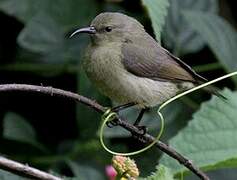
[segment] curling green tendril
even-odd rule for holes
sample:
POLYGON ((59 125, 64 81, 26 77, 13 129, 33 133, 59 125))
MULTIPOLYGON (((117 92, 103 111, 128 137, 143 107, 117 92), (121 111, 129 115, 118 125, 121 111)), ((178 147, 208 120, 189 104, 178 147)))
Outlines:
POLYGON ((217 82, 230 77, 233 76, 237 75, 237 71, 236 71, 234 72, 233 72, 218 78, 195 87, 177 95, 166 101, 158 108, 157 113, 159 115, 161 123, 159 133, 153 142, 144 148, 140 150, 132 152, 126 153, 122 153, 113 151, 108 148, 107 147, 104 142, 103 137, 104 128, 107 122, 111 121, 116 118, 116 113, 111 111, 111 109, 106 110, 106 111, 102 116, 102 124, 100 128, 100 141, 103 148, 108 152, 114 155, 128 156, 135 155, 136 155, 145 151, 149 149, 155 144, 158 142, 164 130, 164 118, 161 112, 162 109, 169 104, 177 99, 182 97, 183 96, 200 89, 217 82))
POLYGON ((100 130, 100 141, 103 148, 108 152, 114 155, 129 156, 135 155, 143 152, 147 150, 153 146, 160 138, 163 132, 164 128, 164 119, 162 116, 161 121, 161 125, 159 133, 154 141, 150 144, 144 148, 140 150, 132 152, 126 153, 122 153, 113 151, 108 148, 107 147, 104 142, 103 137, 104 128, 106 124, 106 122, 112 121, 116 116, 117 114, 113 112, 111 112, 111 109, 109 109, 103 114, 102 119, 102 124, 100 130))

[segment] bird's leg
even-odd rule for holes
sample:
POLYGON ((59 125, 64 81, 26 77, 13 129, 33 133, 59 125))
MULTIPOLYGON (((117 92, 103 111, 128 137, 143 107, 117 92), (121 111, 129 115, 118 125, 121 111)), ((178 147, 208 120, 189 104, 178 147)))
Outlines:
MULTIPOLYGON (((111 111, 114 112, 118 112, 125 109, 136 105, 136 103, 130 102, 132 103, 123 104, 112 108, 111 111)), ((110 128, 114 127, 112 126, 117 126, 118 124, 117 125, 117 120, 113 120, 115 121, 110 121, 105 124, 110 128)))
POLYGON ((138 125, 140 122, 144 114, 147 109, 141 109, 141 110, 136 120, 133 125, 135 126, 139 126, 138 125))
POLYGON ((146 126, 139 126, 139 124, 144 114, 148 109, 147 108, 143 108, 143 110, 142 108, 136 120, 133 125, 135 126, 140 130, 141 130, 142 133, 140 134, 144 135, 146 132, 146 126))

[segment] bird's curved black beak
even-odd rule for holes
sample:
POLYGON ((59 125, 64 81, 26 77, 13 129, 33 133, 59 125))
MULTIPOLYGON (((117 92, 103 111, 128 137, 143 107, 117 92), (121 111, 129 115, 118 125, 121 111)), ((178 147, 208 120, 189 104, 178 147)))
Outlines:
POLYGON ((96 33, 96 31, 95 27, 91 26, 89 27, 87 27, 78 29, 71 34, 70 37, 70 38, 79 33, 83 33, 94 34, 96 33))

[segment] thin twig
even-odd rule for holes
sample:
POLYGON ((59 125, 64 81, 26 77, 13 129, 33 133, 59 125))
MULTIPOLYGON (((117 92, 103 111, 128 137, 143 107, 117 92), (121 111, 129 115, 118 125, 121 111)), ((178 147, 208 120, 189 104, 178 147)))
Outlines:
MULTIPOLYGON (((38 86, 34 85, 20 84, 2 84, 4 85, 0 85, 0 92, 4 92, 19 91, 36 93, 49 95, 52 96, 62 97, 79 102, 91 108, 100 113, 104 113, 106 109, 106 108, 97 103, 97 102, 85 97, 72 92, 66 91, 60 89, 49 87, 38 86)), ((173 158, 177 160, 180 164, 182 164, 199 177, 203 180, 209 180, 208 176, 192 163, 192 161, 186 158, 177 152, 176 151, 176 150, 160 141, 156 142, 156 147, 173 158)), ((118 117, 118 124, 133 134, 133 136, 141 142, 146 144, 147 143, 151 143, 155 138, 149 134, 141 135, 139 129, 138 129, 134 126, 130 124, 126 121, 118 117)), ((2 168, 4 167, 4 163, 1 167, 2 168)), ((25 173, 24 170, 23 173, 25 173)))
POLYGON ((21 176, 34 179, 41 180, 62 180, 61 178, 57 177, 45 172, 39 170, 28 166, 29 165, 24 165, 18 162, 16 162, 0 156, 0 168, 18 175, 21 176))

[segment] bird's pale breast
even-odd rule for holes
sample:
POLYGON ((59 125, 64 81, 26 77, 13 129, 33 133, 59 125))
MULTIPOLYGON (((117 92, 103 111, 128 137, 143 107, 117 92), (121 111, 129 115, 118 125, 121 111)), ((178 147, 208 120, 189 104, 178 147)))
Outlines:
POLYGON ((139 77, 127 71, 123 66, 121 62, 122 58, 121 48, 119 44, 114 44, 108 45, 104 46, 94 47, 89 47, 87 51, 85 61, 84 59, 83 66, 85 71, 87 75, 92 82, 100 91, 102 93, 110 98, 115 101, 122 104, 132 102, 138 103, 139 106, 144 107, 144 106, 149 107, 154 106, 163 102, 173 96, 179 91, 177 87, 174 83, 162 81, 157 81, 143 77, 139 77))

